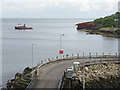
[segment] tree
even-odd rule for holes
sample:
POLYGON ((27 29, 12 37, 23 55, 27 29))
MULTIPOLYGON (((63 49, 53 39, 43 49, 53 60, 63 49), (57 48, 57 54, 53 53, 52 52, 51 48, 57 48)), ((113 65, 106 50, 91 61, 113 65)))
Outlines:
POLYGON ((94 23, 95 23, 100 26, 103 27, 118 27, 118 22, 115 21, 115 19, 118 19, 118 21, 120 17, 120 13, 118 11, 117 13, 110 16, 107 16, 103 18, 99 18, 95 20, 94 19, 94 23))

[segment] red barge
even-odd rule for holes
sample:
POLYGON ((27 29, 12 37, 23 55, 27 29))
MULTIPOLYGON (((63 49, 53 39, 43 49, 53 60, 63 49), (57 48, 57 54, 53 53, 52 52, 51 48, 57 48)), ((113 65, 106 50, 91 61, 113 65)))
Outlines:
POLYGON ((77 30, 84 29, 92 29, 96 28, 96 24, 94 23, 78 23, 80 24, 76 24, 77 28, 77 30))
POLYGON ((31 27, 26 27, 26 24, 23 25, 19 24, 17 25, 19 26, 15 26, 15 29, 34 29, 31 27))

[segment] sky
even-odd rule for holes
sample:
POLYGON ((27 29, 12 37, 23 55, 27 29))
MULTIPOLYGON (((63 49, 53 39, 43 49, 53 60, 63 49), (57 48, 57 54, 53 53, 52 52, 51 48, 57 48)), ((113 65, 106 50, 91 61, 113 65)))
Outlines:
POLYGON ((5 18, 95 18, 102 17, 113 14, 118 11, 118 4, 119 0, 1 0, 0 3, 0 17, 5 18))

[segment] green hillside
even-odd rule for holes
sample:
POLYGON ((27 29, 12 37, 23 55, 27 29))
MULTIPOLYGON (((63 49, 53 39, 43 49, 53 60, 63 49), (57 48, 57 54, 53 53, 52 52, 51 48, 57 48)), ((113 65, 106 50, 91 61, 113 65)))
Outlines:
POLYGON ((95 20, 94 19, 94 24, 95 22, 98 26, 103 27, 119 27, 120 23, 119 18, 120 20, 120 12, 115 12, 117 13, 110 15, 112 16, 107 16, 103 18, 99 18, 95 20), (118 23, 119 23, 119 24, 118 25, 118 23))

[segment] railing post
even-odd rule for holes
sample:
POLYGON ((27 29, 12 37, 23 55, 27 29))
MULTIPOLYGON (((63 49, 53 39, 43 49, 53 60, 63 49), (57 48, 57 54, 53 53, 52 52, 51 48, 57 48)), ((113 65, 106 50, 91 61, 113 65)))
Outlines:
POLYGON ((106 54, 102 53, 103 58, 102 56, 103 59, 101 59, 101 64, 103 60, 104 62, 104 55, 106 54))
POLYGON ((120 53, 118 53, 117 56, 117 61, 116 59, 117 63, 120 63, 120 53))
POLYGON ((90 63, 91 57, 91 53, 89 53, 89 65, 90 63))
POLYGON ((58 59, 58 56, 56 56, 56 59, 58 59))
POLYGON ((77 53, 77 58, 79 58, 79 53, 77 53))
POLYGON ((85 64, 84 53, 83 54, 83 89, 85 89, 85 64))
POLYGON ((111 54, 112 53, 109 53, 109 57, 111 54))
POLYGON ((103 57, 103 53, 102 53, 100 61, 101 62, 103 57))
POLYGON ((110 58, 109 60, 110 56, 110 52, 109 54, 108 57, 108 61, 110 64, 110 58))
POLYGON ((66 58, 70 55, 66 54, 66 58))
POLYGON ((115 62, 116 56, 116 52, 114 58, 114 64, 115 62))
POLYGON ((102 54, 104 58, 104 53, 102 53, 102 54))
POLYGON ((63 60, 65 56, 63 54, 63 60))
POLYGON ((43 61, 41 59, 41 64, 43 64, 43 61))
POLYGON ((74 59, 74 55, 72 53, 72 59, 74 59))
POLYGON ((39 72, 39 65, 37 68, 37 75, 39 79, 40 70, 39 72))
POLYGON ((60 56, 60 59, 62 59, 62 53, 60 56))
POLYGON ((50 58, 48 58, 49 63, 50 62, 50 58))
POLYGON ((116 60, 114 61, 118 60, 118 57, 119 59, 117 52, 116 55, 116 60))
POLYGON ((107 56, 107 62, 108 60, 108 54, 107 56))
POLYGON ((96 52, 95 63, 96 64, 97 57, 97 53, 96 52))

